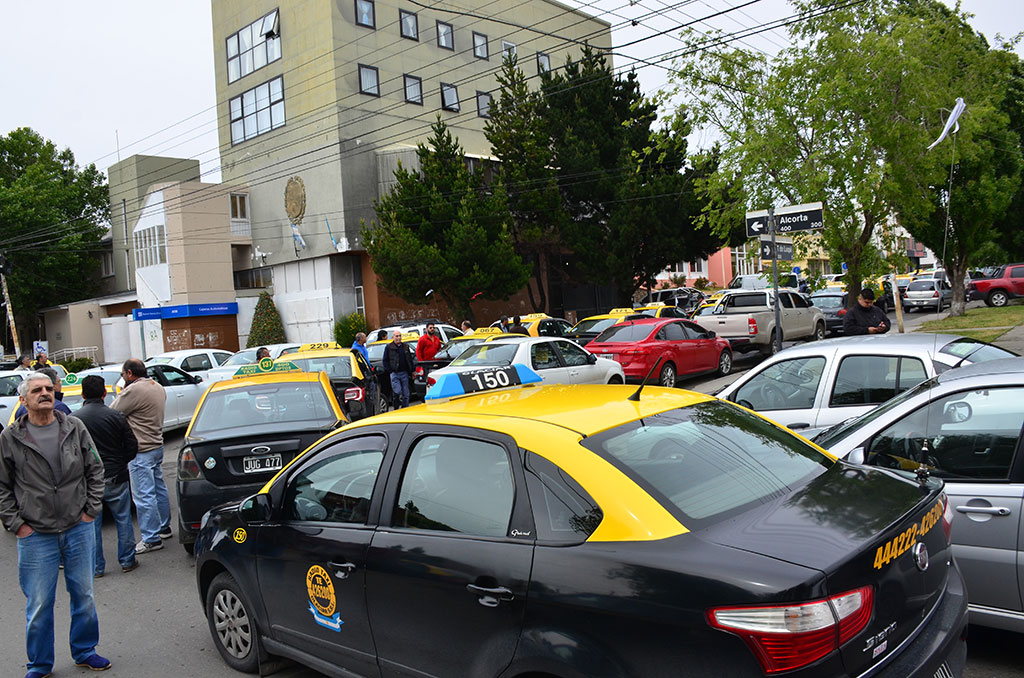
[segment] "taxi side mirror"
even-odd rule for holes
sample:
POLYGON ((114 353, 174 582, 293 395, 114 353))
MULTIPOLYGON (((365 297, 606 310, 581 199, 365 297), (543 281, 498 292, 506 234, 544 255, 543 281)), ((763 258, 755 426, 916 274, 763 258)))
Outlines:
POLYGON ((854 464, 863 464, 865 461, 865 452, 863 447, 860 447, 853 450, 847 455, 846 460, 847 461, 854 464))
POLYGON ((269 496, 265 494, 256 494, 244 500, 239 507, 239 515, 243 522, 247 524, 261 523, 270 519, 272 511, 272 505, 269 496))

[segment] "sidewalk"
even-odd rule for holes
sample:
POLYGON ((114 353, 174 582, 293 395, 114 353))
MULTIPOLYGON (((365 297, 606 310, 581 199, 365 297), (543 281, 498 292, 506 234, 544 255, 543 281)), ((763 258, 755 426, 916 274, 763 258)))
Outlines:
POLYGON ((1014 327, 993 342, 995 345, 1020 355, 1024 356, 1024 325, 1019 325, 1014 327))

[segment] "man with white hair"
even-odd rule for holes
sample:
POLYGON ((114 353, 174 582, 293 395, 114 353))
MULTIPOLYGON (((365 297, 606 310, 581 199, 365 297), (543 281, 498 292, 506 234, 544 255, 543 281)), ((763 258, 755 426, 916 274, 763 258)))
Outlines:
POLYGON ((17 535, 19 582, 26 599, 26 645, 28 661, 26 678, 43 678, 51 673, 54 662, 54 605, 59 564, 63 563, 66 587, 70 596, 70 650, 76 665, 99 671, 110 668, 110 661, 96 653, 100 633, 93 595, 95 532, 92 523, 102 510, 104 465, 83 422, 55 411, 55 387, 47 375, 33 372, 19 386, 19 396, 28 411, 0 434, 0 519, 7 530, 17 535))

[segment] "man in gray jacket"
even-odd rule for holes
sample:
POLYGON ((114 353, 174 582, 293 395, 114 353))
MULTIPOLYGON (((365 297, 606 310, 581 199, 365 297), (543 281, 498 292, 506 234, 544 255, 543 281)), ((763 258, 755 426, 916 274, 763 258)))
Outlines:
POLYGON ((28 411, 0 434, 0 519, 7 530, 17 535, 19 581, 26 600, 26 646, 29 663, 26 678, 43 678, 52 672, 54 661, 54 604, 59 565, 63 562, 66 587, 70 596, 71 627, 69 644, 75 664, 95 670, 109 669, 110 662, 96 653, 100 630, 93 595, 93 569, 95 542, 94 520, 102 509, 104 466, 83 422, 54 411, 55 389, 48 376, 34 372, 19 385, 19 396, 28 411))

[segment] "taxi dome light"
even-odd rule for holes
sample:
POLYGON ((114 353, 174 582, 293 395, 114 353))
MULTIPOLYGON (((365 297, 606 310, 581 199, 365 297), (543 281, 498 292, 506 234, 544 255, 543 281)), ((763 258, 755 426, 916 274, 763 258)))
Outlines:
POLYGON ((424 400, 436 400, 521 385, 542 382, 541 377, 533 370, 524 364, 513 364, 508 366, 449 373, 438 375, 434 383, 427 392, 424 400))

